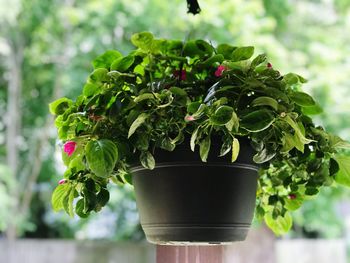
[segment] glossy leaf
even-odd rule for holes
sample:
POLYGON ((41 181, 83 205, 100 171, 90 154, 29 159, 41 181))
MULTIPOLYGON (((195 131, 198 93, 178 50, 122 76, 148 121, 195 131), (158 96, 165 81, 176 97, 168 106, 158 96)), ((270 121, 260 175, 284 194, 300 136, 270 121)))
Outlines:
POLYGON ((148 32, 143 32, 139 33, 132 35, 131 40, 132 44, 133 44, 137 47, 145 51, 147 51, 151 50, 153 41, 154 38, 152 34, 148 32))
POLYGON ((149 115, 145 113, 141 113, 133 122, 130 127, 128 133, 128 138, 130 138, 134 133, 146 120, 149 116, 149 115))
POLYGON ((258 164, 264 163, 269 161, 276 156, 276 152, 272 151, 270 151, 266 148, 265 148, 253 156, 253 161, 258 164))
POLYGON ((229 131, 232 131, 237 132, 239 128, 239 119, 236 113, 233 110, 232 115, 231 119, 225 124, 225 126, 229 131))
POLYGON ((232 142, 232 151, 231 162, 235 162, 236 161, 240 151, 240 144, 238 139, 236 138, 234 138, 232 142))
POLYGON ((207 162, 208 155, 210 150, 211 142, 210 134, 202 140, 199 146, 200 146, 200 155, 201 159, 203 162, 207 162))
POLYGON ((231 57, 232 61, 239 61, 246 60, 252 57, 254 53, 254 47, 250 46, 246 46, 248 47, 239 47, 235 49, 232 53, 231 57))
POLYGON ((125 56, 127 57, 122 57, 115 59, 111 65, 111 70, 119 71, 120 72, 124 72, 129 69, 129 67, 133 64, 135 60, 134 56, 125 56))
POLYGON ((117 147, 111 140, 105 139, 98 140, 92 140, 88 142, 85 148, 87 162, 89 166, 92 171, 96 176, 104 178, 108 178, 112 172, 118 159, 118 151, 117 147))
POLYGON ((278 236, 284 234, 289 231, 292 226, 293 221, 291 216, 289 212, 286 212, 284 216, 285 217, 279 216, 275 219, 273 218, 271 213, 267 213, 264 218, 266 223, 273 232, 278 236))
POLYGON ((100 68, 104 68, 109 69, 111 65, 112 62, 116 59, 122 56, 122 55, 119 51, 113 50, 108 50, 106 52, 94 59, 92 63, 95 69, 100 68))
POLYGON ((135 98, 134 101, 136 103, 138 103, 144 100, 146 100, 155 99, 154 95, 151 93, 144 93, 140 95, 135 98))
POLYGON ((293 92, 290 96, 291 99, 297 104, 304 107, 308 107, 316 105, 316 103, 313 98, 309 95, 303 92, 293 92))
POLYGON ((268 128, 275 120, 275 118, 272 112, 268 110, 262 109, 263 110, 258 110, 250 113, 246 115, 241 119, 240 126, 241 127, 249 131, 253 132, 257 132, 262 131, 268 128))
POLYGON ((278 102, 274 99, 270 97, 268 97, 263 96, 261 97, 255 98, 251 104, 253 107, 262 106, 269 106, 273 108, 273 109, 277 111, 278 109, 278 102))
POLYGON ((51 114, 56 115, 60 115, 64 113, 73 103, 70 99, 64 97, 59 99, 49 104, 49 107, 51 114))
POLYGON ((196 130, 192 133, 190 141, 190 147, 193 152, 195 149, 195 145, 199 130, 199 128, 200 127, 196 128, 196 130))
POLYGON ((67 195, 68 194, 71 187, 71 185, 67 183, 66 184, 62 184, 57 186, 53 192, 52 194, 51 201, 52 206, 53 210, 57 212, 58 211, 62 209, 63 209, 63 200, 67 195))
POLYGON ((211 123, 215 125, 224 125, 230 121, 232 117, 233 109, 232 107, 228 106, 220 106, 214 113, 210 118, 211 123))
POLYGON ((140 161, 143 166, 148 169, 153 170, 155 167, 155 160, 153 156, 149 151, 144 151, 146 152, 142 152, 140 156, 140 161))
POLYGON ((350 158, 349 156, 341 155, 336 155, 334 158, 338 164, 339 166, 339 170, 337 174, 336 175, 335 179, 337 183, 350 187, 350 158))

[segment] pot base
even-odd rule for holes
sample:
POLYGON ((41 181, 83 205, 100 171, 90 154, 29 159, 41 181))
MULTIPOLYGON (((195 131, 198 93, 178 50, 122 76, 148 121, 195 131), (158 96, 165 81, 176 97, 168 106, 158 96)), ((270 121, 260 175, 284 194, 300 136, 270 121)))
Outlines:
POLYGON ((175 225, 170 224, 166 225, 162 225, 152 226, 144 225, 142 226, 145 233, 148 241, 151 243, 163 245, 215 245, 230 244, 234 241, 243 241, 248 233, 250 226, 249 224, 245 226, 233 225, 204 225, 200 226, 180 225, 175 225), (186 236, 192 239, 185 241, 182 239, 186 236))

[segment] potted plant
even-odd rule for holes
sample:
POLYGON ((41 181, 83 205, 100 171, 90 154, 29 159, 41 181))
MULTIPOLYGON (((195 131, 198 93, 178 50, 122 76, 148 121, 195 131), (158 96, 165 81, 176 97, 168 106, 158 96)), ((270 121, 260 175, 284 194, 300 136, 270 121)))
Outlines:
POLYGON ((114 50, 107 51, 93 61, 94 69, 83 88, 82 94, 75 99, 61 98, 50 104, 50 110, 55 116, 59 139, 64 143, 62 157, 67 169, 52 196, 53 210, 64 209, 71 217, 75 213, 81 217, 86 217, 92 212, 98 212, 109 200, 108 183, 113 182, 119 184, 134 184, 141 222, 149 240, 155 243, 204 242, 214 243, 244 240, 255 210, 256 217, 264 220, 277 235, 287 231, 293 225, 289 211, 299 208, 305 200, 317 194, 322 187, 332 186, 334 181, 348 185, 350 181, 349 158, 341 154, 342 148, 348 148, 349 144, 337 136, 328 133, 321 127, 315 125, 310 116, 321 112, 321 108, 311 96, 301 91, 301 85, 307 81, 301 76, 291 73, 283 75, 270 64, 263 53, 252 59, 254 47, 236 47, 226 44, 214 46, 204 40, 193 40, 185 42, 175 40, 155 39, 151 33, 144 32, 133 35, 131 41, 138 48, 125 56, 114 50))

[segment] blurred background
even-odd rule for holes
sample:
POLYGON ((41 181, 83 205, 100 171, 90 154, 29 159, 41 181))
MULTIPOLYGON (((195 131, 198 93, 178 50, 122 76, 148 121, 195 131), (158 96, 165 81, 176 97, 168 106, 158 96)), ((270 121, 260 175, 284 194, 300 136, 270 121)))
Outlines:
MULTIPOLYGON (((99 262, 152 262, 154 255, 154 247, 146 243, 138 221, 138 216, 131 187, 114 187, 108 208, 88 219, 69 218, 65 213, 54 213, 51 208, 51 193, 64 172, 52 117, 48 112, 48 103, 61 96, 73 98, 80 93, 86 78, 92 69, 91 60, 108 49, 117 49, 125 54, 132 49, 129 39, 134 32, 150 31, 158 37, 181 39, 198 38, 209 40, 214 44, 223 42, 235 45, 256 45, 256 53, 267 52, 271 63, 283 73, 296 72, 309 79, 304 90, 315 96, 325 111, 315 121, 331 131, 350 141, 350 0, 199 0, 202 10, 201 15, 187 15, 186 0, 141 0, 137 1, 123 0, 0 0, 0 262, 56 262, 55 257, 62 259, 64 253, 65 262, 88 262, 93 259, 91 246, 99 262), (125 261, 110 261, 109 257, 125 261)), ((249 257, 262 262, 259 252, 267 254, 267 262, 285 263, 320 262, 350 262, 349 253, 345 252, 350 246, 350 190, 339 186, 321 192, 316 199, 307 202, 304 207, 293 214, 295 223, 292 233, 276 239, 263 225, 256 223, 247 242, 227 248, 236 262, 250 262, 249 257)))

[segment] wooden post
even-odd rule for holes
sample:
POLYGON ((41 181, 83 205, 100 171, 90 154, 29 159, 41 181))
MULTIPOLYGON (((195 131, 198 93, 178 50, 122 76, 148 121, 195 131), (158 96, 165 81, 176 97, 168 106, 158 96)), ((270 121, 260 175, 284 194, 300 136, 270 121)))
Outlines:
POLYGON ((213 246, 157 246, 157 263, 224 263, 223 258, 224 246, 218 245, 213 246))

